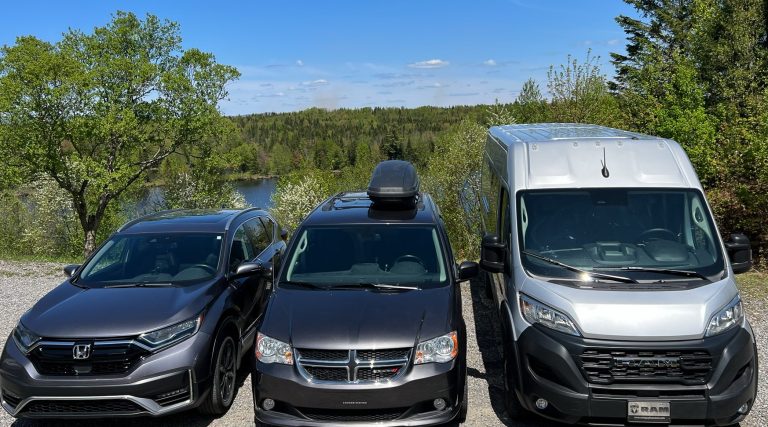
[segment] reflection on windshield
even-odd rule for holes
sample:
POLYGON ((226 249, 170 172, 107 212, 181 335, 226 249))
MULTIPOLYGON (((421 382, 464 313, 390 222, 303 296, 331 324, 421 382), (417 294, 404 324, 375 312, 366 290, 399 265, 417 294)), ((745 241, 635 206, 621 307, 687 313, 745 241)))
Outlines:
POLYGON ((85 267, 79 277, 78 284, 90 285, 99 284, 110 287, 141 286, 159 286, 159 284, 171 285, 201 281, 214 277, 218 269, 221 244, 221 235, 206 233, 195 234, 191 233, 167 233, 158 234, 117 235, 104 245, 85 267))
POLYGON ((294 237, 296 243, 287 257, 288 263, 282 278, 283 282, 303 282, 327 288, 343 284, 364 284, 369 287, 380 285, 392 285, 408 287, 428 288, 445 284, 447 275, 439 238, 435 227, 371 225, 337 227, 308 227, 294 237))
MULTIPOLYGON (((623 276, 631 274, 633 278, 658 278, 667 270, 678 270, 667 275, 686 278, 679 270, 684 270, 688 277, 711 276, 722 271, 724 267, 719 241, 703 197, 696 190, 632 189, 593 189, 589 190, 546 190, 520 192, 518 206, 518 221, 521 250, 553 259, 577 268, 595 271, 621 271, 623 276)), ((552 277, 574 277, 574 272, 543 261, 540 257, 523 255, 524 268, 536 274, 552 277)))

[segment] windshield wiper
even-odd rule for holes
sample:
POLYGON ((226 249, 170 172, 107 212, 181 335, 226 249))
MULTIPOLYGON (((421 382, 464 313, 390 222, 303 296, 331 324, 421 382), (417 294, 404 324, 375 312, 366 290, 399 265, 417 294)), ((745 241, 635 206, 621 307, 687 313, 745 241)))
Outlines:
POLYGON ((648 272, 665 274, 688 277, 694 277, 709 281, 708 277, 698 272, 690 270, 668 269, 651 267, 629 266, 623 266, 621 267, 602 267, 596 268, 593 270, 609 271, 613 270, 620 271, 629 271, 648 272))
POLYGON ((637 281, 631 278, 606 274, 585 270, 563 263, 559 261, 524 249, 522 252, 524 254, 551 264, 559 266, 570 271, 582 274, 594 279, 612 280, 624 283, 638 283, 637 281))
POLYGON ((323 290, 327 289, 327 287, 318 285, 310 282, 298 281, 281 281, 277 284, 281 285, 285 285, 284 284, 297 286, 312 289, 323 290))
POLYGON ((104 288, 120 288, 141 287, 170 287, 175 286, 171 283, 163 283, 141 282, 137 282, 133 283, 126 283, 110 285, 105 285, 104 288))
POLYGON ((389 284, 381 283, 365 282, 360 283, 351 283, 334 285, 329 287, 331 289, 357 289, 359 288, 368 289, 401 290, 419 290, 420 287, 403 284, 389 284))

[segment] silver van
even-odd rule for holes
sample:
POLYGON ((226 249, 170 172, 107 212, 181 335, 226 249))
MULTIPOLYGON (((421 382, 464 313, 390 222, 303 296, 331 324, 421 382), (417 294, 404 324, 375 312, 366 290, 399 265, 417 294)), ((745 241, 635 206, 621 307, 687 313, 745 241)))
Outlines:
POLYGON ((479 199, 483 231, 481 264, 486 272, 486 291, 492 296, 500 316, 504 353, 506 407, 512 418, 531 412, 560 422, 594 424, 652 423, 729 425, 742 421, 751 409, 757 390, 757 354, 754 335, 745 316, 734 275, 751 269, 752 257, 748 239, 742 234, 732 234, 727 241, 722 240, 696 174, 685 152, 672 140, 598 126, 575 124, 531 124, 494 127, 489 130, 484 156, 479 199))

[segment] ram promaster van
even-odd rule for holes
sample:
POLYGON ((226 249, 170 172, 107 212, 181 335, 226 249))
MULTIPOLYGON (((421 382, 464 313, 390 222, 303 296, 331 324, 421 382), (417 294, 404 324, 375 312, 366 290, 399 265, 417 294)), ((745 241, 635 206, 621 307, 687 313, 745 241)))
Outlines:
POLYGON ((500 315, 504 354, 506 405, 511 418, 530 412, 551 419, 569 423, 621 425, 635 423, 731 425, 744 419, 756 398, 757 358, 754 336, 743 310, 734 275, 752 267, 750 246, 746 237, 737 233, 724 242, 719 234, 695 171, 682 148, 672 140, 592 125, 564 124, 532 124, 493 127, 489 130, 483 163, 480 202, 484 232, 481 260, 488 288, 500 315))

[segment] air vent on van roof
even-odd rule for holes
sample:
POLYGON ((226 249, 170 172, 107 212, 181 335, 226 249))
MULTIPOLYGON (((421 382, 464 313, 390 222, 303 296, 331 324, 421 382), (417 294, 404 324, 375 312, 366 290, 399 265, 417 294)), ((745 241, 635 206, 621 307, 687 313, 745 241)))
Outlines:
POLYGON ((390 160, 379 163, 374 170, 367 190, 367 194, 375 204, 380 205, 390 206, 394 208, 401 207, 410 208, 416 205, 419 189, 419 178, 413 165, 407 161, 395 160, 390 160))

